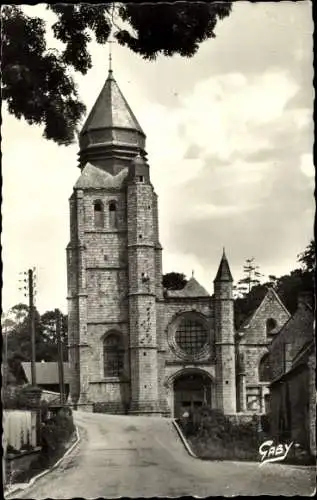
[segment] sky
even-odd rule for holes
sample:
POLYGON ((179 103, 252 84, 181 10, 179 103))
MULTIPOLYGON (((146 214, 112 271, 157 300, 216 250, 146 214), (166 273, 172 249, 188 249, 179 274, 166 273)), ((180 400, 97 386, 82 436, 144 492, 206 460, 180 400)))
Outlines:
MULTIPOLYGON (((147 136, 147 149, 152 182, 159 197, 160 238, 163 249, 163 272, 181 272, 190 277, 193 270, 196 279, 212 294, 213 282, 224 246, 235 282, 241 278, 245 259, 253 257, 263 274, 280 276, 297 267, 296 258, 313 236, 313 224, 315 215, 313 149, 313 82, 312 41, 313 25, 310 1, 252 3, 240 1, 234 4, 231 15, 217 24, 216 38, 203 43, 194 58, 159 56, 155 62, 146 61, 125 48, 112 44, 114 77, 147 136)), ((3 281, 2 309, 6 311, 18 302, 26 302, 20 287, 21 273, 32 267, 36 268, 36 305, 40 312, 56 308, 67 311, 66 250, 69 239, 69 198, 80 171, 77 165, 78 144, 62 147, 42 138, 42 127, 30 126, 8 114, 4 104, 2 110, 2 197, 3 234, 2 239, 3 281)), ((89 112, 102 87, 108 73, 108 48, 92 42, 90 48, 94 66, 85 76, 76 75, 80 96, 89 112)), ((41 5, 24 7, 27 14, 45 16, 49 27, 56 18, 41 5)), ((48 43, 51 48, 59 46, 48 31, 48 43)))

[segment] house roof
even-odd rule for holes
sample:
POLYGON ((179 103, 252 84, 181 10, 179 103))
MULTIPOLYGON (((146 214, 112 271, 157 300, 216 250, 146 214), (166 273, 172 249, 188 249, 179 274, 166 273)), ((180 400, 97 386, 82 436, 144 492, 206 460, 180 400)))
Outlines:
POLYGON ((309 356, 315 353, 315 344, 314 340, 312 340, 306 343, 305 343, 301 350, 297 354, 292 361, 292 365, 290 369, 280 375, 271 382, 270 386, 275 386, 280 383, 292 377, 306 369, 309 356))
POLYGON ((307 361, 307 357, 310 353, 314 351, 315 347, 315 343, 313 338, 312 340, 307 341, 298 352, 295 356, 292 361, 292 367, 291 369, 300 364, 307 361))
MULTIPOLYGON (((36 362, 36 381, 38 385, 55 385, 59 384, 59 377, 58 362, 36 362)), ((70 381, 70 367, 68 362, 63 362, 64 372, 64 381, 67 385, 70 381)), ((31 362, 22 362, 23 367, 27 378, 30 383, 31 381, 31 362)))
POLYGON ((183 289, 179 290, 168 290, 168 297, 177 297, 181 298, 190 297, 194 298, 195 297, 208 297, 210 296, 203 286, 199 284, 197 280, 193 277, 191 277, 183 289))
MULTIPOLYGON (((303 304, 304 308, 304 315, 301 315, 301 321, 300 319, 301 327, 301 336, 308 338, 312 330, 314 315, 312 309, 310 305, 306 303, 303 304)), ((285 330, 294 328, 294 323, 298 313, 298 308, 293 315, 289 317, 289 318, 277 333, 272 340, 272 347, 282 333, 286 331, 285 330)))

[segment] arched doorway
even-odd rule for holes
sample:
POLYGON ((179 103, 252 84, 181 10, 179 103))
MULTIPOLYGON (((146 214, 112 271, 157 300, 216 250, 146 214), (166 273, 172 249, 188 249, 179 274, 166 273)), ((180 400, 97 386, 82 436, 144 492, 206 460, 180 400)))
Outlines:
POLYGON ((173 387, 174 393, 174 417, 178 418, 183 414, 185 410, 194 409, 200 407, 204 404, 211 406, 211 380, 208 375, 197 371, 198 372, 192 372, 180 374, 174 381, 173 387))

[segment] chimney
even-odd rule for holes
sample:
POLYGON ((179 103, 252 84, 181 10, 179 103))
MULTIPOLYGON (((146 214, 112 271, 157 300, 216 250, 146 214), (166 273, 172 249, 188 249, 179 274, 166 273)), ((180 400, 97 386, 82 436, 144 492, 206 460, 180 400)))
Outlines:
POLYGON ((299 292, 297 302, 297 306, 298 308, 302 308, 304 306, 310 306, 313 310, 313 296, 311 292, 305 291, 301 291, 303 292, 299 292))

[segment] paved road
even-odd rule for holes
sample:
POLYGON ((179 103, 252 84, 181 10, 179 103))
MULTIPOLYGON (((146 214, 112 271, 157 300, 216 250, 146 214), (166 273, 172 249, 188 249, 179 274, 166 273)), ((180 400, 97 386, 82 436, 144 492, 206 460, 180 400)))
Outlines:
POLYGON ((42 478, 26 491, 14 494, 9 498, 23 498, 42 499, 47 498, 62 499, 80 497, 86 498, 147 497, 213 496, 218 495, 222 496, 247 495, 256 496, 261 494, 290 496, 297 495, 308 496, 312 495, 315 487, 315 471, 308 468, 293 467, 280 464, 266 464, 260 468, 258 464, 247 463, 217 462, 200 461, 188 455, 170 420, 156 417, 113 416, 75 412, 75 418, 81 434, 81 442, 59 467, 42 478))

